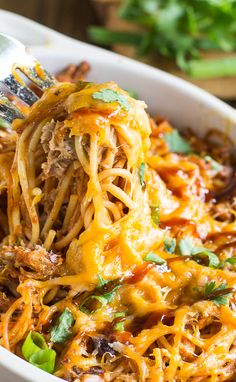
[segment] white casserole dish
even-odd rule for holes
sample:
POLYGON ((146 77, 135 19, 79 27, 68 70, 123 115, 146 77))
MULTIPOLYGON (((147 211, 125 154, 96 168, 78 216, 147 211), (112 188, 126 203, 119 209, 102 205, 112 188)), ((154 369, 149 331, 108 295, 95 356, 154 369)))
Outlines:
MULTIPOLYGON (((165 117, 177 127, 192 127, 198 134, 202 134, 208 129, 213 127, 225 132, 236 142, 236 111, 232 108, 204 91, 178 78, 161 71, 135 61, 93 46, 72 39, 25 18, 0 9, 0 32, 8 33, 19 39, 31 48, 32 52, 50 72, 55 72, 63 68, 70 63, 78 63, 83 60, 87 60, 92 68, 88 78, 96 82, 116 81, 121 87, 137 91, 139 98, 145 100, 149 108, 150 113, 157 113, 165 117)), ((0 345, 0 382, 48 382, 59 381, 61 380, 32 366, 4 349, 0 345)))

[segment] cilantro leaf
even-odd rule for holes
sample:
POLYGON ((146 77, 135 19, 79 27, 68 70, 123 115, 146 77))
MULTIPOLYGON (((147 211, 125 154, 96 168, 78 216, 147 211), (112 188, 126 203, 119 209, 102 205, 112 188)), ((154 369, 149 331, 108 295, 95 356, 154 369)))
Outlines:
POLYGON ((51 341, 55 343, 62 343, 66 341, 71 335, 71 327, 72 327, 74 323, 74 319, 72 314, 68 308, 66 308, 60 316, 58 320, 58 323, 52 328, 51 333, 51 341))
POLYGON ((158 264, 164 264, 167 262, 164 259, 153 253, 149 253, 144 257, 144 261, 147 261, 152 262, 158 264))
POLYGON ((144 179, 145 173, 145 164, 146 163, 142 162, 139 167, 138 173, 141 186, 143 187, 141 188, 144 188, 146 184, 145 183, 144 179))
POLYGON ((166 237, 164 241, 164 247, 166 252, 170 254, 173 254, 175 252, 176 244, 176 240, 175 238, 167 237, 166 237))
POLYGON ((189 256, 198 258, 198 259, 202 257, 207 257, 208 259, 208 266, 212 268, 218 268, 220 265, 220 261, 217 255, 216 255, 211 251, 205 247, 203 246, 196 246, 192 238, 187 236, 179 241, 178 245, 180 252, 182 256, 189 256))
POLYGON ((226 52, 231 52, 235 51, 235 42, 236 32, 235 25, 236 21, 235 0, 206 0, 202 1, 188 0, 168 0, 164 1, 156 0, 122 0, 119 15, 122 19, 130 21, 139 26, 138 32, 119 30, 109 30, 105 28, 97 27, 90 27, 89 32, 90 38, 98 44, 111 45, 118 43, 129 44, 134 45, 139 54, 145 54, 156 52, 163 56, 174 60, 179 67, 193 77, 203 78, 229 76, 235 75, 236 71, 236 61, 235 57, 230 57, 215 59, 202 59, 200 54, 201 50, 208 51, 216 50, 226 52))
POLYGON ((118 92, 108 88, 105 88, 101 90, 93 93, 92 96, 93 100, 94 99, 100 100, 106 103, 117 102, 118 102, 122 109, 129 111, 131 106, 130 105, 128 101, 124 95, 118 92))
MULTIPOLYGON (((205 288, 205 296, 207 296, 211 293, 212 293, 216 286, 216 285, 215 281, 211 281, 210 283, 206 283, 205 288)), ((222 284, 221 286, 218 287, 221 288, 222 288, 222 284)), ((224 285, 223 288, 224 290, 224 285)))
POLYGON ((213 157, 208 156, 204 156, 206 157, 204 158, 206 162, 210 163, 211 165, 212 170, 218 172, 222 170, 223 166, 212 158, 213 157))
POLYGON ((228 284, 224 283, 219 284, 216 288, 216 284, 215 281, 211 281, 211 282, 206 284, 205 286, 204 293, 206 298, 214 302, 216 306, 224 305, 228 305, 229 301, 229 300, 232 296, 233 289, 232 288, 228 288, 228 284))
POLYGON ((164 134, 163 139, 168 145, 169 149, 171 152, 180 153, 190 153, 192 150, 190 145, 179 133, 176 129, 173 129, 173 132, 164 134))
POLYGON ((213 299, 211 300, 216 304, 214 305, 221 306, 219 305, 227 306, 229 302, 229 298, 232 296, 229 294, 224 295, 226 296, 220 296, 216 297, 213 299))
POLYGON ((160 209, 158 205, 152 205, 151 207, 150 205, 151 213, 151 217, 153 221, 156 225, 158 225, 160 221, 160 209))

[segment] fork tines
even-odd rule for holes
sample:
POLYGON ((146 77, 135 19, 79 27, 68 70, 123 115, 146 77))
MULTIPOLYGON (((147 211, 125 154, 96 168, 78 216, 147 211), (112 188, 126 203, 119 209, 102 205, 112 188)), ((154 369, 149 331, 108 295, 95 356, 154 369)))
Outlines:
POLYGON ((0 118, 1 118, 11 123, 15 118, 24 118, 24 114, 11 102, 12 98, 18 98, 25 104, 29 106, 33 105, 38 100, 38 96, 27 86, 25 82, 18 72, 19 71, 31 81, 35 86, 43 91, 48 88, 54 85, 56 81, 52 75, 46 71, 36 59, 32 55, 28 54, 23 44, 10 36, 0 33, 0 118))

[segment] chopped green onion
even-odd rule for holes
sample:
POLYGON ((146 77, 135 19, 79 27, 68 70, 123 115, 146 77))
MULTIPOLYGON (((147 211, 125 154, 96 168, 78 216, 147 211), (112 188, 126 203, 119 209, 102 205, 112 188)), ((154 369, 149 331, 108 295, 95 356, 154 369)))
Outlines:
POLYGON ((146 163, 142 162, 139 167, 138 173, 139 177, 140 183, 143 189, 145 187, 145 183, 144 179, 145 173, 145 164, 146 163))
POLYGON ((153 206, 150 206, 151 211, 151 215, 153 222, 157 225, 159 224, 160 220, 160 211, 159 206, 151 205, 153 206))
POLYGON ((165 237, 164 243, 164 247, 166 252, 170 254, 173 254, 175 252, 176 244, 176 240, 175 238, 167 237, 166 239, 165 237))
POLYGON ((164 259, 153 253, 151 253, 147 254, 144 258, 144 261, 147 261, 152 262, 158 264, 164 264, 167 262, 164 259))
POLYGON ((66 308, 60 316, 58 320, 58 324, 54 326, 51 331, 51 341, 55 343, 63 343, 68 339, 70 338, 71 334, 71 327, 72 327, 74 323, 74 319, 72 314, 68 308, 66 308))
POLYGON ((231 264, 231 265, 235 265, 236 263, 236 257, 233 257, 226 259, 225 262, 231 264))
POLYGON ((84 313, 87 314, 92 314, 96 312, 100 309, 105 306, 113 300, 115 296, 117 291, 120 287, 122 285, 118 285, 109 292, 102 295, 92 295, 85 298, 85 299, 81 304, 79 309, 84 313), (90 305, 88 304, 89 302, 91 303, 95 302, 91 300, 99 301, 100 306, 91 309, 91 306, 87 306, 90 305))
MULTIPOLYGON (((123 320, 121 321, 119 321, 114 324, 113 329, 116 331, 124 331, 124 324, 123 320)), ((114 318, 124 318, 126 316, 125 312, 117 312, 114 314, 114 318)))
POLYGON ((182 256, 191 256, 194 246, 193 242, 191 237, 186 237, 182 239, 181 239, 178 244, 179 249, 182 256))
POLYGON ((109 292, 104 294, 103 296, 107 301, 109 303, 113 300, 115 296, 117 291, 121 286, 122 285, 118 285, 109 292))
POLYGON ((117 312, 114 314, 114 318, 125 317, 126 313, 125 315, 125 312, 117 312))
POLYGON ((115 327, 113 327, 115 331, 124 331, 124 322, 120 321, 122 322, 118 322, 113 326, 115 327))
POLYGON ((48 349, 44 350, 41 350, 37 352, 32 354, 28 361, 33 365, 49 373, 53 373, 54 371, 55 366, 56 352, 52 349, 48 349))
POLYGON ((103 277, 98 274, 97 276, 98 280, 98 284, 97 287, 100 288, 107 284, 109 281, 106 280, 102 278, 103 277))
POLYGON ((86 314, 92 314, 96 312, 104 306, 107 305, 108 301, 102 296, 95 295, 91 295, 84 299, 84 300, 81 304, 79 310, 86 314), (96 309, 92 309, 89 307, 87 307, 89 301, 90 302, 90 306, 93 301, 91 300, 95 300, 99 302, 100 304, 101 305, 95 308, 96 309))
POLYGON ((24 357, 28 362, 41 369, 50 373, 53 373, 55 366, 56 353, 53 349, 49 349, 46 342, 44 337, 39 333, 31 331, 26 338, 22 346, 22 353, 24 357))
POLYGON ((0 128, 5 129, 11 129, 11 124, 2 118, 0 118, 0 128))
POLYGON ((189 256, 201 258, 202 256, 207 257, 208 257, 208 262, 209 260, 208 266, 212 268, 218 268, 220 265, 220 261, 217 255, 216 255, 211 251, 205 247, 203 246, 196 246, 193 241, 194 240, 190 237, 186 237, 182 239, 181 239, 178 244, 180 252, 182 256, 189 256))
POLYGON ((196 249, 199 252, 196 252, 193 256, 201 257, 202 256, 208 257, 208 266, 211 268, 218 268, 220 265, 220 261, 217 255, 203 247, 200 247, 196 249))
POLYGON ((47 344, 44 337, 40 334, 41 333, 31 331, 26 338, 22 347, 22 353, 25 359, 29 360, 28 359, 32 354, 40 350, 44 350, 48 348, 47 344))
POLYGON ((21 236, 18 236, 16 240, 16 245, 19 246, 21 245, 22 240, 23 240, 21 236))

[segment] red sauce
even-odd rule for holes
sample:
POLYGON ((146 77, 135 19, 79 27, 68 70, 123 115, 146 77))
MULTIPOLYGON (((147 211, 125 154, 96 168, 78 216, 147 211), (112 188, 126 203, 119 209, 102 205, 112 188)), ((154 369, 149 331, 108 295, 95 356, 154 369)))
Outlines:
POLYGON ((129 277, 124 281, 128 284, 134 284, 142 280, 146 275, 149 271, 150 270, 154 268, 156 264, 155 263, 145 262, 145 263, 138 267, 134 269, 133 274, 133 275, 129 277))

